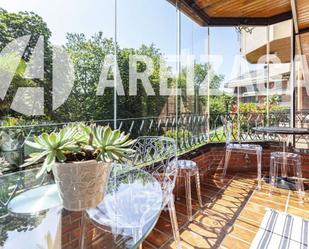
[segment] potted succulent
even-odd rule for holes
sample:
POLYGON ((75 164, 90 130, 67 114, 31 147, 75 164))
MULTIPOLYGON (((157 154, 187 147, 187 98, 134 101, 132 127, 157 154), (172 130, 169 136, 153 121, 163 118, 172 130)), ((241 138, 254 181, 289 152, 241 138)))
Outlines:
POLYGON ((95 207, 102 201, 113 161, 124 161, 129 154, 133 152, 130 148, 134 141, 130 139, 128 134, 122 133, 118 130, 113 130, 108 126, 85 125, 80 123, 66 126, 57 132, 48 133, 44 133, 39 136, 34 136, 33 141, 26 141, 26 144, 36 150, 37 152, 32 153, 23 166, 34 164, 44 159, 42 166, 37 176, 42 175, 45 171, 52 172, 55 178, 64 207, 68 210, 75 211, 80 211, 88 208, 95 207))

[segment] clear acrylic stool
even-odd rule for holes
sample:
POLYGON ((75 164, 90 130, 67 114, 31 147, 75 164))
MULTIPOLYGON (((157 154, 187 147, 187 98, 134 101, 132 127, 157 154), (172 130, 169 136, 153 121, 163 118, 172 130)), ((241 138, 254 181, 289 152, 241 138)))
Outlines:
POLYGON ((191 184, 191 177, 195 175, 195 179, 197 192, 198 201, 201 208, 203 207, 201 195, 200 181, 200 177, 199 170, 197 165, 194 161, 188 160, 178 160, 178 165, 177 163, 178 169, 178 174, 177 176, 186 178, 185 179, 185 183, 186 201, 188 220, 192 221, 192 211, 191 184))
POLYGON ((248 154, 253 154, 257 156, 257 173, 258 189, 261 189, 261 183, 262 179, 261 175, 262 165, 262 146, 254 144, 236 144, 228 143, 226 146, 226 150, 224 167, 223 172, 221 177, 221 181, 223 181, 227 171, 228 165, 231 155, 232 151, 248 154))
POLYGON ((277 185, 279 183, 277 182, 278 176, 279 166, 281 170, 281 176, 287 180, 287 176, 289 169, 293 172, 295 178, 295 188, 298 193, 300 203, 301 202, 303 202, 304 194, 304 187, 302 175, 301 158, 301 156, 297 154, 293 153, 283 152, 272 152, 271 154, 270 169, 270 182, 271 186, 270 191, 270 196, 277 185))
POLYGON ((253 154, 257 156, 257 172, 258 190, 262 189, 261 188, 261 184, 262 178, 261 174, 262 168, 262 146, 261 146, 257 144, 249 144, 233 143, 231 142, 233 137, 233 126, 232 122, 227 120, 227 117, 221 117, 221 120, 223 124, 223 130, 226 135, 226 150, 224 166, 223 171, 221 178, 221 182, 223 182, 225 177, 228 165, 231 155, 232 151, 248 154, 253 154))

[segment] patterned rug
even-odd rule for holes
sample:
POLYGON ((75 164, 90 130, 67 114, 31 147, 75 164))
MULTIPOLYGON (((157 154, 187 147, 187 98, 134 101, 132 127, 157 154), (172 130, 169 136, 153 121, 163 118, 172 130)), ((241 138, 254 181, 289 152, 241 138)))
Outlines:
POLYGON ((252 244, 250 248, 253 249, 309 249, 309 220, 303 219, 302 218, 285 213, 280 213, 274 210, 268 209, 263 219, 260 227, 252 244))

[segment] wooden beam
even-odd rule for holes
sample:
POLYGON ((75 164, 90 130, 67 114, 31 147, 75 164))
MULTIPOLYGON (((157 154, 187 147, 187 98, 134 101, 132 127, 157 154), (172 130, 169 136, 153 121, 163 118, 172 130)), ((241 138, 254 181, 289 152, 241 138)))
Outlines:
POLYGON ((292 11, 290 11, 277 15, 273 16, 267 19, 269 19, 268 25, 270 25, 281 22, 292 19, 293 17, 292 11))
POLYGON ((210 22, 209 25, 210 26, 231 26, 246 25, 251 26, 249 25, 256 26, 266 26, 268 23, 268 18, 258 18, 242 17, 238 18, 232 17, 212 17, 210 22))
POLYGON ((292 11, 292 15, 294 28, 295 33, 297 34, 299 33, 298 24, 298 20, 297 11, 296 4, 295 0, 290 0, 291 7, 292 11))
POLYGON ((301 34, 308 33, 309 31, 309 27, 301 29, 300 29, 297 34, 301 34))
POLYGON ((211 19, 207 14, 207 13, 196 4, 194 0, 182 0, 182 4, 184 4, 194 12, 198 17, 204 21, 207 26, 211 21, 211 19))
MULTIPOLYGON (((291 62, 293 66, 292 68, 293 72, 293 78, 294 86, 292 98, 294 106, 294 112, 295 114, 296 98, 295 86, 296 80, 296 72, 295 63, 296 47, 298 48, 298 52, 300 56, 303 77, 305 81, 305 82, 309 82, 309 81, 306 71, 305 73, 305 68, 307 68, 306 62, 307 64, 307 62, 304 58, 303 53, 303 49, 302 45, 303 45, 300 38, 300 33, 306 33, 305 29, 299 31, 298 22, 297 8, 296 1, 294 0, 290 0, 293 16, 293 22, 294 32, 293 36, 294 40, 293 47, 293 57, 291 61, 291 62)), ((295 137, 294 139, 294 144, 295 142, 295 137)), ((292 121, 293 119, 295 123, 295 121, 293 118, 292 121)))
MULTIPOLYGON (((191 19, 199 25, 202 26, 207 26, 208 24, 205 20, 205 18, 203 14, 201 13, 198 15, 189 5, 184 3, 185 2, 181 2, 182 4, 181 11, 191 19)), ((170 3, 176 8, 177 8, 177 0, 166 0, 170 3)), ((178 1, 183 1, 181 0, 180 0, 178 1)))
POLYGON ((298 24, 297 9, 295 0, 290 0, 291 6, 293 17, 293 28, 294 26, 293 33, 294 31, 293 35, 295 36, 295 40, 297 48, 298 48, 299 54, 302 54, 302 48, 300 38, 298 34, 299 34, 298 24))
POLYGON ((291 0, 292 11, 293 13, 293 17, 295 28, 296 35, 307 33, 309 32, 309 27, 304 28, 300 29, 299 28, 299 21, 298 23, 299 18, 297 10, 297 5, 295 0, 291 0))
POLYGON ((237 18, 233 17, 211 17, 210 21, 209 26, 236 26, 240 25, 257 26, 265 26, 288 20, 292 18, 292 12, 288 12, 278 15, 267 18, 262 18, 256 17, 258 18, 246 17, 241 17, 237 18))

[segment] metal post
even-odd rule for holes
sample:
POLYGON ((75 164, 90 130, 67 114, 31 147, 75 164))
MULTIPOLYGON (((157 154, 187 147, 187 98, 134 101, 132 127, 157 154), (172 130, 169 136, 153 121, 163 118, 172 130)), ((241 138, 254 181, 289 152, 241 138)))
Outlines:
POLYGON ((117 0, 114 0, 115 7, 114 10, 114 48, 114 86, 114 102, 113 100, 114 108, 114 119, 113 117, 114 125, 114 129, 117 129, 117 0))
MULTIPOLYGON (((267 120, 267 126, 268 128, 270 124, 269 121, 270 117, 269 108, 269 85, 270 72, 269 74, 270 68, 269 69, 270 62, 269 64, 270 58, 270 29, 268 24, 267 26, 267 30, 266 34, 267 38, 267 49, 266 53, 267 73, 267 83, 266 96, 267 120)), ((267 134, 267 139, 269 139, 269 134, 267 134)))
MULTIPOLYGON (((239 83, 237 87, 237 140, 239 143, 240 139, 240 127, 241 129, 240 120, 240 89, 242 69, 242 36, 242 32, 241 30, 238 34, 239 44, 239 80, 240 78, 239 83)), ((233 139, 233 133, 232 131, 231 139, 233 139)))
MULTIPOLYGON (((296 47, 295 36, 296 38, 295 29, 293 24, 292 22, 291 47, 291 78, 290 82, 291 86, 290 85, 291 93, 291 122, 290 126, 294 128, 296 125, 296 121, 295 117, 296 111, 296 93, 295 88, 296 84, 296 74, 295 69, 296 71, 295 62, 296 51, 296 47)), ((295 135, 294 137, 293 141, 295 139, 295 135)))
POLYGON ((178 123, 179 101, 178 90, 179 82, 181 79, 181 0, 177 0, 177 4, 176 2, 177 8, 176 7, 177 15, 177 71, 176 90, 176 101, 175 106, 176 130, 176 143, 178 147, 178 123))
POLYGON ((208 58, 208 63, 207 68, 208 66, 207 73, 207 139, 209 143, 210 141, 210 70, 209 72, 210 66, 210 27, 208 26, 207 36, 208 42, 207 54, 208 58))
MULTIPOLYGON (((295 28, 293 23, 292 21, 291 36, 291 68, 290 85, 291 93, 290 91, 291 97, 290 101, 291 103, 291 122, 290 126, 294 128, 295 128, 296 124, 295 113, 296 115, 296 88, 295 90, 296 82, 296 74, 295 69, 296 69, 295 65, 296 49, 296 37, 295 28)), ((293 147, 295 147, 295 135, 293 135, 292 144, 293 147)))

